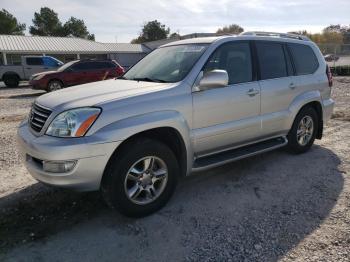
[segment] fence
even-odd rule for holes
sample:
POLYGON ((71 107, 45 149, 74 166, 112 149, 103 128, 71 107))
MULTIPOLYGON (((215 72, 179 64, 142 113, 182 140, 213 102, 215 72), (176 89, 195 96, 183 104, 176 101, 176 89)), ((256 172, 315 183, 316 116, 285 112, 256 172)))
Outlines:
POLYGON ((325 58, 327 63, 330 67, 334 75, 350 75, 350 44, 320 44, 318 45, 325 58))

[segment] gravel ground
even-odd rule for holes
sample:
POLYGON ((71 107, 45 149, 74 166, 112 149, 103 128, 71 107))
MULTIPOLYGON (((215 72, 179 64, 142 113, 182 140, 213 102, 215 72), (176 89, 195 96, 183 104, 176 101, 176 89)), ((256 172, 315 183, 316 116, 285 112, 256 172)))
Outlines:
POLYGON ((34 97, 0 99, 0 257, 0 261, 116 261, 238 261, 350 261, 350 130, 350 78, 336 78, 333 89, 333 96, 337 104, 333 118, 326 127, 323 139, 316 141, 316 145, 308 153, 301 155, 290 155, 282 149, 240 161, 183 179, 170 203, 158 213, 142 219, 128 219, 111 210, 105 206, 98 193, 77 193, 45 187, 32 179, 22 165, 15 146, 16 126, 25 116, 34 97))

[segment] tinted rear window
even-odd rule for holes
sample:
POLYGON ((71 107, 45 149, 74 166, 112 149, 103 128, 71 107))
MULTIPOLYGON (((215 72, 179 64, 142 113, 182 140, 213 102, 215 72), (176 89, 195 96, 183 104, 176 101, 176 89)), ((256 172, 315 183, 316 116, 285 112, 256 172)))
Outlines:
POLYGON ((260 71, 260 75, 262 80, 269 79, 284 77, 288 76, 285 57, 282 43, 266 42, 256 42, 257 51, 259 63, 260 71))
POLYGON ((311 47, 306 45, 300 44, 288 44, 289 47, 291 51, 296 70, 296 74, 299 75, 311 74, 315 72, 319 66, 318 61, 311 47))
POLYGON ((26 58, 26 61, 27 65, 43 65, 43 61, 42 58, 38 57, 30 57, 26 58))

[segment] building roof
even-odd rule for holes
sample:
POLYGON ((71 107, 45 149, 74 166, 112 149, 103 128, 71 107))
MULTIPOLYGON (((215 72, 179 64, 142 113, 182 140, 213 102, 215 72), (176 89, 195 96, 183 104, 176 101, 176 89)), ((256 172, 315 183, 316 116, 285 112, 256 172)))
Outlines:
POLYGON ((116 50, 118 50, 118 52, 133 53, 147 53, 151 51, 149 48, 142 44, 138 44, 120 43, 103 43, 103 44, 108 51, 112 52, 116 50))
POLYGON ((62 53, 66 54, 73 53, 78 53, 82 54, 87 53, 123 53, 121 52, 130 53, 146 53, 150 51, 148 48, 140 44, 116 43, 102 43, 75 37, 66 37, 32 36, 4 35, 0 35, 0 52, 23 53, 62 53))

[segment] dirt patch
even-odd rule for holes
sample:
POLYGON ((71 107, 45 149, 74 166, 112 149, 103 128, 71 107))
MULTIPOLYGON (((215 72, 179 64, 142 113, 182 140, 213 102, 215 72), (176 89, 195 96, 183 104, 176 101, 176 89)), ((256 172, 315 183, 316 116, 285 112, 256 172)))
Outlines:
POLYGON ((19 122, 23 121, 26 117, 26 115, 21 115, 17 114, 19 115, 12 115, 0 116, 0 123, 3 122, 19 122))
POLYGON ((333 119, 335 119, 345 121, 350 121, 350 113, 349 111, 345 112, 347 111, 337 111, 339 112, 334 112, 331 117, 333 119))

